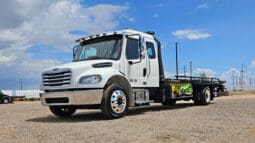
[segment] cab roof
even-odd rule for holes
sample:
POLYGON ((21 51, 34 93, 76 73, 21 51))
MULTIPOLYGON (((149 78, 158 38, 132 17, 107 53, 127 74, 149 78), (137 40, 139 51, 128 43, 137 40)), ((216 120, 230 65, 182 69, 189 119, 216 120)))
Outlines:
POLYGON ((74 42, 81 42, 83 41, 92 39, 101 37, 105 36, 116 35, 116 34, 121 35, 131 35, 138 34, 145 38, 148 38, 153 39, 154 37, 154 32, 150 31, 146 32, 141 32, 136 30, 128 29, 122 29, 124 30, 120 30, 111 32, 105 32, 94 35, 86 36, 88 37, 83 37, 79 39, 78 39, 74 42))

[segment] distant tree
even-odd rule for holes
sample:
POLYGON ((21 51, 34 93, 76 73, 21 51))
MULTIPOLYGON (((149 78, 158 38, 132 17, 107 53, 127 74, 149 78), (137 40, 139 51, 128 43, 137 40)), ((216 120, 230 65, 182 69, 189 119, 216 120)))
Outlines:
POLYGON ((201 80, 206 80, 208 78, 204 72, 200 74, 200 77, 203 79, 201 80))

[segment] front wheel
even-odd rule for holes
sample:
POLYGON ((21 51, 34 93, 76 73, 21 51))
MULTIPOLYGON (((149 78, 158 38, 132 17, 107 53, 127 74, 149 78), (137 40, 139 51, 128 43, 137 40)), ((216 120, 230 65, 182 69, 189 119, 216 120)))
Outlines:
POLYGON ((104 92, 103 99, 101 104, 101 108, 102 112, 106 117, 111 118, 117 118, 121 117, 125 115, 128 109, 128 100, 129 102, 128 98, 129 96, 128 91, 119 85, 115 84, 111 84, 113 85, 108 86, 104 92))
POLYGON ((71 106, 50 106, 49 108, 52 113, 57 116, 62 117, 66 117, 70 116, 74 114, 76 110, 76 108, 71 106))

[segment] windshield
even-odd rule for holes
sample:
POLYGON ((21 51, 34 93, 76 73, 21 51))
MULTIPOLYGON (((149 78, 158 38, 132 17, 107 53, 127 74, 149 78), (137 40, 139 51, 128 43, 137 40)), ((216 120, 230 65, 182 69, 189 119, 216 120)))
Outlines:
POLYGON ((102 37, 85 41, 81 43, 80 44, 76 50, 75 49, 74 61, 92 60, 99 59, 110 59, 115 60, 119 59, 121 50, 121 46, 122 36, 120 35, 116 35, 112 36, 102 37))

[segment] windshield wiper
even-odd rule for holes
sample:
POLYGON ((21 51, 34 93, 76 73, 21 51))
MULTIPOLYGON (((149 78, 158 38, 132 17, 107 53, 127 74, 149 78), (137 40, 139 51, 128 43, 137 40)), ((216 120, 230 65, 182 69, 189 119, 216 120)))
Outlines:
POLYGON ((88 58, 84 60, 88 60, 101 59, 106 59, 104 57, 94 56, 90 56, 92 57, 88 57, 88 58))
POLYGON ((106 57, 92 56, 86 59, 82 59, 74 60, 73 62, 83 61, 90 60, 103 59, 116 60, 115 58, 107 57, 106 57))

